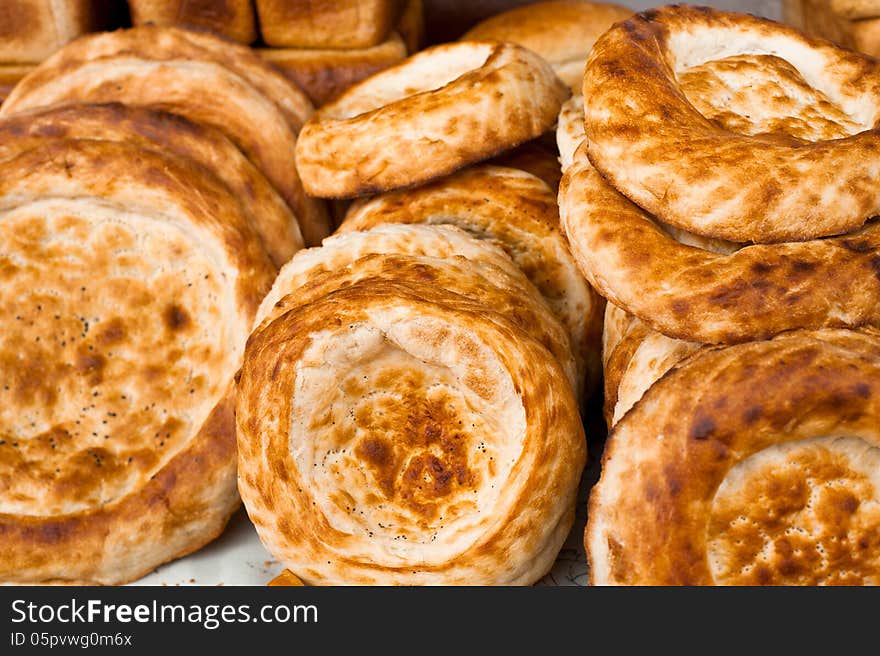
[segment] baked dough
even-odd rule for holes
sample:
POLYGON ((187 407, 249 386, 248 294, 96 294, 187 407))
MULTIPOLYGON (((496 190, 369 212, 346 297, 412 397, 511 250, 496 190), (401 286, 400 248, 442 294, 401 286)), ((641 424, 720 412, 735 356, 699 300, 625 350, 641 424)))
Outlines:
POLYGON ((0 103, 2 103, 18 82, 33 70, 34 65, 30 64, 0 64, 0 103))
POLYGON ((352 85, 388 67, 404 60, 407 56, 407 47, 398 33, 391 33, 385 41, 369 48, 344 50, 296 48, 259 48, 256 52, 265 60, 277 68, 290 80, 306 92, 315 105, 321 105, 336 97, 352 85))
POLYGON ((585 138, 584 123, 584 109, 583 96, 575 94, 563 103, 557 120, 556 135, 556 140, 559 153, 559 160, 563 174, 572 165, 574 154, 585 138))
POLYGON ((880 460, 880 333, 871 329, 863 331, 828 330, 791 332, 766 341, 702 350, 666 373, 616 425, 607 442, 601 477, 591 494, 585 540, 593 584, 674 585, 879 584, 880 460))
POLYGON ((485 163, 503 167, 519 169, 541 179, 554 193, 558 193, 559 184, 561 180, 562 173, 556 147, 552 142, 548 144, 545 135, 538 139, 530 141, 487 161, 485 163))
POLYGON ((837 237, 767 245, 749 245, 730 252, 717 252, 679 242, 659 223, 612 188, 588 162, 585 142, 578 150, 560 185, 560 216, 573 253, 584 275, 600 294, 667 336, 706 343, 731 343, 765 338, 793 328, 853 327, 880 322, 880 279, 877 254, 880 244, 880 224, 874 221, 858 231, 837 237))
POLYGON ((251 0, 173 0, 127 0, 132 24, 137 26, 149 23, 162 26, 180 25, 205 29, 218 33, 243 44, 249 44, 257 40, 255 13, 251 0))
POLYGON ((278 268, 304 246, 296 218, 271 184, 237 148, 217 130, 191 122, 179 115, 112 103, 99 105, 72 105, 20 113, 0 121, 0 159, 6 159, 34 145, 58 138, 89 139, 131 143, 146 149, 161 151, 191 160, 207 168, 217 176, 241 202, 241 207, 258 233, 265 248, 278 268))
POLYGON ((426 275, 420 282, 433 288, 440 287, 465 295, 504 315, 546 347, 559 361, 573 390, 582 391, 581 381, 568 333, 542 297, 500 248, 488 242, 476 239, 453 226, 434 226, 389 224, 377 226, 367 231, 353 231, 335 235, 325 240, 323 246, 302 251, 283 267, 260 307, 257 322, 278 314, 277 302, 293 292, 301 303, 307 294, 316 295, 321 286, 315 279, 321 272, 351 269, 350 275, 362 277, 373 273, 366 263, 355 264, 361 257, 371 254, 386 254, 370 266, 383 266, 388 254, 402 254, 424 257, 423 269, 437 269, 439 258, 448 258, 447 269, 455 267, 459 278, 468 283, 464 286, 451 273, 442 284, 426 275))
MULTIPOLYGON (((563 104, 557 121, 556 140, 563 172, 567 170, 572 164, 577 150, 585 139, 583 97, 578 95, 572 97, 563 104)), ((717 253, 729 254, 738 250, 743 245, 725 240, 702 236, 659 221, 655 218, 655 222, 671 237, 677 242, 717 253)))
POLYGON ((314 107, 302 91, 261 60, 251 48, 210 33, 179 27, 144 25, 135 28, 96 33, 83 36, 71 42, 50 57, 33 77, 29 78, 21 93, 27 93, 47 83, 73 65, 114 56, 129 56, 152 61, 179 60, 210 61, 222 65, 243 79, 278 106, 291 128, 297 132, 314 111, 314 107))
POLYGON ((47 57, 70 40, 97 27, 99 22, 96 13, 95 0, 5 0, 0 7, 0 62, 13 63, 38 63, 47 57))
POLYGON ((552 190, 535 176, 514 169, 483 165, 463 170, 451 176, 416 189, 391 192, 353 204, 338 231, 366 230, 382 224, 409 224, 454 225, 481 239, 492 240, 502 247, 535 286, 568 332, 579 371, 579 390, 589 397, 600 377, 600 341, 603 301, 588 285, 579 271, 560 227, 556 197, 552 190))
POLYGON ((849 19, 859 19, 880 17, 880 2, 877 0, 829 0, 830 9, 836 14, 849 19))
POLYGON ((537 137, 551 128, 568 91, 539 56, 517 45, 480 42, 462 42, 431 47, 349 89, 343 95, 319 109, 303 128, 297 144, 296 161, 306 190, 312 195, 331 198, 356 196, 424 183, 537 137))
MULTIPOLYGON (((286 296, 284 312, 261 326, 249 341, 237 389, 236 412, 241 493, 248 513, 267 549, 306 584, 421 585, 532 584, 550 569, 573 523, 577 488, 586 458, 585 440, 576 402, 558 363, 546 349, 488 304, 426 284, 424 267, 405 256, 389 256, 384 274, 349 284, 347 272, 325 274, 329 292, 300 305, 297 293, 286 296)), ((436 259, 438 272, 455 261, 436 259)), ((491 285, 474 292, 493 294, 491 285)))
POLYGON ((320 0, 255 0, 263 39, 269 46, 280 47, 355 49, 369 47, 379 43, 385 39, 398 17, 403 4, 402 0, 320 0))
POLYGON ((655 382, 674 366, 704 345, 670 338, 650 329, 644 323, 610 303, 606 307, 604 342, 606 348, 604 356, 604 371, 605 393, 603 413, 609 429, 621 419, 655 382))
POLYGON ((198 549, 218 535, 238 505, 232 387, 257 306, 272 281, 274 269, 234 195, 209 171, 178 157, 167 156, 126 143, 58 138, 0 162, 0 331, 4 335, 0 356, 0 574, 2 582, 115 584, 136 579, 165 562, 198 549))
POLYGON ((732 241, 765 243, 804 240, 854 231, 880 211, 880 189, 873 183, 880 173, 880 137, 874 128, 880 115, 880 64, 875 60, 806 36, 792 28, 761 18, 678 4, 641 13, 609 30, 595 45, 586 68, 583 89, 590 160, 615 188, 664 222, 690 232, 732 241))
POLYGON ((280 74, 245 47, 206 34, 174 28, 142 27, 82 37, 56 53, 20 82, 0 108, 0 117, 28 109, 60 104, 117 102, 169 111, 220 130, 246 154, 278 190, 297 216, 306 244, 319 243, 329 232, 329 216, 323 203, 305 194, 291 156, 296 147, 296 131, 312 107, 307 98, 280 74))
POLYGON ((581 92, 585 62, 595 41, 616 22, 626 19, 633 14, 632 10, 617 5, 579 0, 552 0, 532 3, 495 14, 482 21, 465 33, 463 40, 488 40, 512 42, 525 47, 539 54, 551 64, 558 77, 576 93, 581 92))

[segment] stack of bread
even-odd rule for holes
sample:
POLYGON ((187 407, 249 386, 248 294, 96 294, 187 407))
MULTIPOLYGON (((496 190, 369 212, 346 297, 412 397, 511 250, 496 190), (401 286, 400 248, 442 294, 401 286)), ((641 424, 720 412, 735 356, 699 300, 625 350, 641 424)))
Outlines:
POLYGON ((185 26, 210 30, 243 44, 254 44, 259 55, 274 65, 305 92, 315 104, 319 105, 338 95, 346 88, 376 72, 401 61, 421 47, 424 29, 421 0, 340 0, 332 2, 309 0, 228 0, 221 2, 198 0, 128 0, 133 25, 185 26))
POLYGON ((873 56, 880 56, 880 3, 876 0, 786 0, 783 4, 783 16, 786 22, 811 35, 828 39, 844 47, 855 49, 873 56))
POLYGON ((122 583, 142 576, 162 563, 193 551, 217 537, 239 504, 234 423, 234 380, 257 310, 281 265, 303 246, 301 231, 317 242, 328 232, 322 203, 306 197, 292 165, 297 131, 313 111, 306 97, 245 47, 235 47, 215 37, 174 28, 147 27, 82 37, 57 52, 19 83, 0 111, 0 248, 3 387, 0 394, 0 578, 5 582, 122 583))
POLYGON ((582 271, 608 302, 604 339, 606 415, 612 427, 604 452, 600 482, 592 489, 585 540, 593 584, 854 584, 878 582, 880 489, 876 456, 880 451, 880 332, 880 275, 877 172, 880 167, 880 64, 772 21, 696 7, 674 6, 644 12, 604 33, 590 54, 583 79, 583 99, 570 100, 560 116, 558 135, 565 169, 559 196, 562 221, 582 271))
POLYGON ((579 273, 560 229, 554 189, 527 171, 482 162, 547 133, 569 93, 546 62, 530 50, 508 43, 467 41, 430 48, 356 86, 318 110, 303 128, 297 146, 297 165, 308 193, 330 199, 377 194, 354 202, 339 233, 315 248, 299 252, 281 271, 259 312, 258 324, 247 346, 237 392, 240 487, 245 506, 266 547, 305 583, 430 584, 518 584, 535 582, 549 570, 571 528, 587 449, 578 402, 598 376, 598 329, 602 305, 579 273))

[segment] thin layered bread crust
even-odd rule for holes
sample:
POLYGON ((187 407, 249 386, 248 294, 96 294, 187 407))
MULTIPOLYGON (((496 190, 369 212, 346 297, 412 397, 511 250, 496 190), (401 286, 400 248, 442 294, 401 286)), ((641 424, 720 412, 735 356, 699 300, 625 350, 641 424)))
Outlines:
POLYGON ((879 577, 877 522, 880 516, 880 482, 877 471, 880 358, 880 334, 871 329, 863 331, 827 330, 789 332, 771 340, 718 348, 705 348, 678 363, 653 384, 611 431, 604 454, 601 478, 591 493, 585 541, 593 585, 877 585, 879 577))
POLYGON ((5 0, 0 7, 0 61, 8 63, 39 63, 69 41, 95 28, 99 23, 94 0, 5 0))
POLYGON ((0 395, 0 577, 4 582, 116 584, 137 579, 163 563, 196 550, 218 535, 237 506, 232 383, 257 306, 270 285, 275 270, 235 197, 208 169, 123 142, 58 139, 29 146, 0 164, 0 236, 4 282, 2 290, 4 347, 0 351, 0 367, 6 381, 0 395))
POLYGON ((161 26, 170 26, 179 25, 204 29, 221 34, 237 42, 244 44, 253 43, 257 38, 255 11, 251 0, 128 0, 129 8, 132 24, 138 26, 149 23, 161 26))
POLYGON ((856 230, 880 210, 880 191, 874 181, 880 173, 879 138, 875 126, 880 115, 880 62, 804 35, 795 29, 765 19, 681 4, 643 12, 609 30, 596 44, 587 63, 584 80, 585 124, 591 162, 615 188, 664 222, 696 234, 739 242, 766 243, 812 239, 856 230))
POLYGON ((31 64, 0 64, 0 103, 2 103, 16 85, 28 74, 32 71, 35 65, 31 64))
POLYGON ((578 483, 586 457, 584 434, 576 403, 559 365, 546 349, 487 305, 424 283, 419 265, 406 266, 406 257, 398 257, 385 275, 344 285, 327 282, 330 291, 302 305, 290 294, 282 313, 262 325, 250 339, 238 386, 236 409, 241 495, 266 548, 306 584, 425 585, 531 584, 549 570, 573 522, 578 483))
POLYGON ((876 253, 880 245, 880 227, 875 221, 855 232, 837 237, 773 244, 753 244, 717 252, 706 249, 707 243, 685 244, 686 234, 671 235, 663 225, 612 188, 589 162, 584 142, 575 154, 573 163, 563 177, 559 193, 560 216, 574 255, 585 277, 603 297, 644 321, 649 327, 670 337, 706 343, 732 343, 766 338, 794 328, 855 327, 879 323, 880 278, 876 253))
POLYGON ((188 120, 180 115, 114 103, 61 106, 19 113, 0 121, 0 160, 7 159, 9 149, 16 151, 57 138, 88 139, 117 142, 128 142, 141 148, 161 151, 185 158, 206 168, 215 174, 239 200, 243 210, 258 233, 264 247, 278 268, 304 246, 296 218, 275 189, 252 163, 218 130, 188 120))
POLYGON ((546 184, 531 174, 514 169, 480 164, 416 189, 391 192, 353 203, 338 231, 367 230, 382 224, 411 224, 454 225, 481 239, 491 240, 501 246, 539 291, 568 332, 579 371, 579 399, 590 395, 599 380, 601 369, 599 360, 601 321, 604 303, 583 278, 570 251, 559 221, 556 195, 546 184))
POLYGON ((632 10, 610 3, 589 2, 582 0, 551 0, 543 2, 534 2, 492 15, 466 32, 460 39, 480 41, 489 40, 515 43, 536 52, 551 64, 558 77, 576 93, 580 93, 585 62, 595 41, 615 23, 632 16, 632 10))
POLYGON ((297 217, 306 244, 318 243, 330 231, 329 216, 324 203, 306 195, 290 155, 296 149, 296 131, 312 105, 308 99, 280 74, 245 47, 210 35, 180 29, 145 26, 133 29, 87 36, 77 40, 51 57, 20 82, 0 108, 0 117, 25 110, 59 104, 119 102, 169 111, 220 130, 244 152, 281 194, 297 217))
POLYGON ((452 226, 435 226, 390 224, 378 226, 368 231, 351 231, 329 237, 322 247, 303 250, 283 267, 259 309, 257 322, 280 313, 277 303, 290 293, 302 303, 306 297, 315 297, 321 289, 326 290, 326 279, 318 274, 329 272, 338 272, 357 279, 380 273, 390 275, 394 268, 388 264, 390 255, 405 255, 421 258, 422 283, 432 288, 442 288, 476 300, 502 314, 548 349, 560 363, 573 390, 579 393, 582 388, 580 375, 567 331, 546 302, 502 250, 493 244, 475 238, 452 226), (445 269, 457 271, 456 275, 446 273, 441 280, 440 258, 449 258, 445 269), (367 262, 359 259, 369 255, 383 255, 367 262))
POLYGON ((306 189, 312 195, 331 198, 351 197, 420 184, 519 145, 549 130, 569 92, 542 58, 516 45, 479 42, 462 42, 431 47, 349 89, 343 95, 319 109, 300 132, 295 160, 306 189))

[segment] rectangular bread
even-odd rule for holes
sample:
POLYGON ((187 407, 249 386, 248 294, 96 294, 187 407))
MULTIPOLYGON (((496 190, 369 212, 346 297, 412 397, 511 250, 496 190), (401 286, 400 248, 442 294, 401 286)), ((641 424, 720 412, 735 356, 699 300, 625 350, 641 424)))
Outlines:
POLYGON ((240 43, 249 44, 255 41, 257 37, 255 13, 251 0, 128 0, 133 25, 152 23, 159 25, 175 25, 188 26, 206 29, 226 36, 240 43))
POLYGON ((13 63, 38 63, 72 39, 99 27, 102 16, 102 6, 92 0, 1 0, 0 5, 0 62, 13 63))
POLYGON ((808 34, 830 40, 842 46, 860 51, 873 56, 880 56, 880 18, 867 18, 855 20, 848 19, 837 12, 829 0, 799 0, 799 2, 784 5, 786 21, 800 28, 808 34))
POLYGON ((380 43, 385 40, 398 17, 402 4, 402 0, 256 0, 257 13, 263 41, 269 46, 303 48, 337 49, 366 48, 380 43))
POLYGON ((343 50, 325 49, 262 48, 257 50, 258 54, 277 68, 307 94, 317 107, 332 99, 357 82, 406 58, 408 49, 398 34, 392 32, 388 39, 378 45, 367 48, 343 50))
POLYGON ((832 11, 839 16, 850 19, 854 19, 873 18, 880 17, 880 0, 829 0, 832 11))

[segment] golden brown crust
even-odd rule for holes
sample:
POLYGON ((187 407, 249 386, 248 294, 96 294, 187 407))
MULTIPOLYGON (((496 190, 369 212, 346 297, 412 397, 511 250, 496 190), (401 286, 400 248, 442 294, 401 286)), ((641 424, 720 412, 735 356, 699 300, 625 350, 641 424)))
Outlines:
POLYGON ((235 146, 218 131, 205 125, 195 123, 175 114, 112 103, 100 105, 72 105, 16 114, 0 121, 0 159, 7 159, 11 154, 52 139, 65 138, 125 142, 147 149, 161 151, 189 159, 211 170, 239 200, 243 210, 258 233, 265 248, 278 268, 304 246, 296 218, 284 201, 266 179, 235 146))
POLYGON ((336 100, 320 108, 301 131, 295 158, 306 190, 313 195, 333 198, 354 196, 419 184, 446 174, 540 136, 550 128, 568 91, 541 58, 518 45, 475 42, 462 42, 432 47, 354 86, 336 100))
POLYGON ((98 23, 93 0, 64 0, 60 2, 51 0, 5 0, 0 6, 0 61, 14 63, 38 63, 72 39, 95 28, 98 23))
POLYGON ((405 59, 408 50, 398 34, 391 33, 385 41, 369 48, 344 50, 292 48, 261 48, 256 51, 262 58, 276 67, 289 79, 305 92, 316 106, 322 105, 336 97, 354 84, 405 59))
POLYGON ((552 565, 573 520, 573 505, 585 458, 585 442, 576 402, 557 363, 544 348, 491 309, 437 287, 425 295, 424 287, 390 281, 394 276, 357 282, 303 305, 296 305, 266 324, 251 336, 239 382, 236 408, 241 493, 250 516, 267 548, 307 584, 530 584, 552 565), (306 406, 293 393, 306 383, 317 397, 306 406), (323 356, 331 360, 315 368, 323 356))
POLYGON ((524 171, 540 179, 552 190, 557 194, 562 175, 556 148, 547 145, 545 135, 537 139, 525 143, 520 146, 486 161, 487 164, 517 169, 524 171))
POLYGON ((580 93, 583 80, 583 67, 595 41, 615 23, 631 16, 632 10, 613 4, 592 2, 581 0, 552 0, 532 3, 492 15, 466 32, 462 40, 486 40, 511 42, 525 47, 539 54, 552 65, 557 75, 576 93, 580 93))
POLYGON ((292 130, 298 131, 315 110, 307 97, 279 73, 260 59, 251 48, 203 31, 178 27, 144 25, 139 27, 85 35, 68 44, 49 58, 28 81, 24 88, 23 93, 47 83, 70 65, 116 56, 128 56, 152 61, 183 60, 209 61, 220 64, 242 78, 278 106, 292 130))
POLYGON ((20 83, 0 108, 0 117, 26 109, 57 104, 117 102, 166 110, 221 130, 252 160, 279 192, 297 216, 306 244, 318 243, 329 231, 329 218, 323 202, 306 196, 291 158, 296 146, 296 131, 304 110, 312 106, 305 96, 247 48, 207 34, 181 29, 144 26, 138 28, 82 37, 51 57, 20 83), (295 100, 301 111, 290 107, 295 100))
POLYGON ((587 397, 591 394, 600 376, 599 348, 603 302, 584 280, 571 254, 565 237, 560 228, 555 193, 541 181, 528 173, 495 166, 482 165, 461 171, 451 176, 415 189, 387 193, 352 205, 339 231, 366 230, 385 223, 454 225, 481 239, 492 240, 502 247, 535 286, 569 333, 581 381, 579 387, 587 397))
POLYGON ((605 327, 607 333, 619 333, 614 336, 608 335, 605 362, 605 395, 603 413, 609 430, 635 404, 652 385, 674 366, 700 348, 702 344, 670 338, 650 329, 643 323, 612 304, 607 305, 605 327))
POLYGON ((729 584, 877 584, 879 559, 877 463, 880 365, 880 335, 875 331, 824 330, 791 332, 767 341, 704 350, 686 359, 655 383, 613 429, 606 446, 601 479, 591 494, 585 540, 593 584, 682 585, 729 584))
POLYGON ((499 247, 486 241, 477 239, 450 225, 434 226, 389 224, 376 226, 367 231, 350 231, 327 238, 322 247, 302 251, 283 267, 258 310, 257 322, 279 314, 285 307, 277 305, 286 295, 293 294, 298 302, 327 293, 329 284, 338 284, 348 276, 353 280, 384 272, 401 281, 410 271, 413 284, 449 290, 478 301, 502 314, 546 347, 559 361, 573 389, 580 399, 582 380, 567 331, 538 292, 499 247), (407 255, 420 258, 416 267, 408 267, 404 261, 400 271, 395 271, 395 255, 407 255), (330 271, 338 275, 329 279, 318 274, 330 271), (362 260, 365 256, 378 254, 383 257, 362 260))
POLYGON ((376 45, 385 39, 399 15, 402 4, 399 0, 255 0, 263 39, 269 46, 307 48, 365 48, 376 45))
POLYGON ((16 141, 9 140, 5 161, 0 162, 0 239, 4 343, 0 358, 5 383, 0 397, 0 579, 10 582, 59 582, 120 583, 139 577, 164 562, 198 548, 218 535, 237 505, 231 385, 258 304, 272 280, 274 269, 234 195, 206 169, 188 161, 124 143, 56 138, 42 144, 20 143, 24 151, 12 157, 16 141))
POLYGON ((809 239, 854 230, 880 211, 880 194, 873 182, 880 171, 876 123, 880 113, 880 71, 877 61, 806 36, 792 28, 759 18, 682 5, 643 12, 611 29, 595 44, 584 75, 585 123, 591 161, 616 188, 664 222, 698 234, 735 241, 772 242, 809 239), (680 77, 694 67, 691 84, 680 77))
POLYGON ((243 44, 249 44, 255 41, 257 37, 254 9, 250 0, 128 0, 132 24, 136 26, 149 23, 161 26, 172 26, 176 25, 206 29, 218 33, 243 44))
POLYGON ((747 246, 729 254, 712 252, 677 242, 651 217, 609 186, 589 163, 583 143, 560 186, 560 215, 573 252, 585 276, 601 295, 667 336, 707 343, 727 343, 766 338, 793 328, 848 327, 879 323, 880 278, 877 251, 880 246, 880 224, 874 221, 859 231, 844 236, 800 242, 747 246))
POLYGON ((267 585, 270 586, 304 586, 303 582, 288 569, 284 569, 280 574, 270 581, 267 585))

